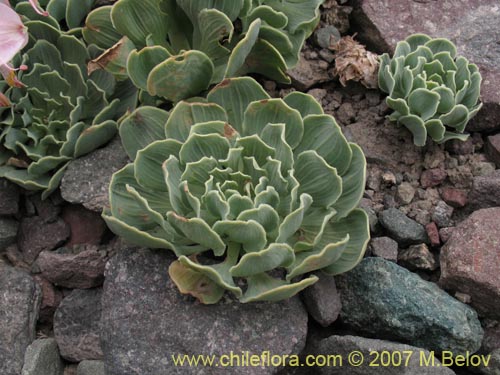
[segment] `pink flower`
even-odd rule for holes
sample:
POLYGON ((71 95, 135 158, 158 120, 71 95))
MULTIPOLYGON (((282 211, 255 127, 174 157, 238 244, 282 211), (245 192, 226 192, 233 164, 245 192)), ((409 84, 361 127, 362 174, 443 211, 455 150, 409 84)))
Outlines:
POLYGON ((25 87, 25 85, 17 78, 16 73, 17 70, 26 70, 29 68, 25 65, 21 65, 19 68, 15 69, 9 64, 4 64, 0 65, 0 73, 3 77, 6 82, 9 86, 21 88, 19 87, 25 87))
POLYGON ((44 16, 48 16, 50 14, 46 11, 42 10, 38 3, 38 0, 29 0, 30 3, 34 9, 37 13, 44 16))
POLYGON ((8 5, 4 3, 0 3, 0 65, 4 65, 10 62, 14 57, 28 42, 28 36, 27 29, 24 25, 19 15, 8 5))

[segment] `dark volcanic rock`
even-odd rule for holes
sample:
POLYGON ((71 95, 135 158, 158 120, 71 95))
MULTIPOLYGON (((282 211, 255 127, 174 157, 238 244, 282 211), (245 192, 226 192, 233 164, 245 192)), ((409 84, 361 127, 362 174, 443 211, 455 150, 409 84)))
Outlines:
POLYGON ((307 288, 302 293, 303 301, 308 311, 315 321, 325 327, 329 326, 331 324, 338 318, 341 307, 341 301, 335 285, 334 277, 318 271, 317 275, 319 278, 318 282, 307 288))
POLYGON ((413 244, 428 243, 428 237, 425 228, 420 224, 409 218, 401 211, 395 208, 391 208, 384 211, 380 214, 379 218, 382 225, 387 231, 391 237, 397 241, 402 246, 407 246, 413 244))
MULTIPOLYGON (((108 264, 104 286, 102 324, 102 341, 107 375, 162 374, 220 374, 220 369, 213 367, 193 369, 173 366, 171 354, 218 354, 247 351, 255 354, 269 349, 275 354, 297 354, 304 348, 307 331, 307 314, 298 297, 278 303, 256 303, 242 304, 228 298, 214 305, 203 305, 186 296, 180 294, 168 276, 167 270, 174 257, 166 251, 154 251, 146 249, 122 249, 108 264)), ((238 374, 267 374, 274 373, 279 369, 270 367, 239 367, 238 374)))
POLYGON ((474 177, 472 190, 469 196, 469 205, 470 209, 476 209, 500 206, 500 169, 488 175, 474 177))
POLYGON ((471 305, 482 314, 496 318, 500 318, 500 267, 500 208, 490 208, 477 211, 457 226, 441 252, 440 260, 441 264, 441 274, 440 283, 443 287, 470 295, 472 299, 471 305))
POLYGON ((87 208, 94 211, 101 212, 103 208, 109 204, 108 189, 112 174, 126 165, 128 161, 128 157, 125 152, 121 144, 119 137, 117 137, 106 146, 78 159, 72 161, 68 167, 61 182, 61 195, 67 201, 72 203, 81 204, 87 208))
POLYGON ((0 217, 0 251, 6 248, 10 245, 16 242, 16 240, 19 224, 16 220, 5 218, 0 217))
POLYGON ((103 235, 106 229, 106 224, 99 213, 85 209, 83 206, 75 205, 71 205, 64 208, 62 215, 63 220, 70 226, 70 237, 66 246, 70 246, 80 244, 85 244, 96 245, 100 244, 103 235))
POLYGON ((16 215, 19 210, 19 187, 11 182, 3 178, 0 178, 0 215, 16 215))
POLYGON ((497 134, 493 136, 489 136, 487 139, 486 148, 486 152, 491 161, 495 163, 497 168, 500 168, 500 134, 497 134))
POLYGON ((477 351, 481 344, 483 332, 475 311, 452 297, 433 283, 422 280, 419 276, 391 262, 375 257, 365 259, 351 271, 336 278, 336 282, 341 294, 342 305, 341 318, 349 327, 367 335, 404 342, 427 349, 439 351, 444 350, 452 351, 456 354, 477 351))
POLYGON ((58 290, 46 279, 39 275, 35 275, 34 278, 40 287, 42 292, 42 300, 40 308, 39 322, 44 323, 52 324, 53 316, 56 309, 59 305, 63 298, 62 292, 58 290))
POLYGON ((459 52, 478 65, 483 77, 481 95, 484 107, 467 127, 471 131, 499 129, 500 125, 500 67, 498 63, 500 59, 500 47, 497 42, 500 38, 500 8, 497 0, 455 0, 421 1, 394 0, 381 3, 379 0, 356 0, 355 17, 358 23, 359 37, 373 47, 380 51, 392 51, 399 40, 403 40, 409 35, 415 33, 426 33, 434 37, 443 37, 448 38, 456 44, 459 52), (399 22, 388 22, 388 20, 396 20, 399 22))
POLYGON ((35 338, 35 330, 39 307, 42 298, 40 288, 27 273, 6 265, 0 261, 0 374, 5 375, 19 375, 23 366, 25 350, 28 346, 35 338))
POLYGON ((417 270, 432 271, 436 269, 438 265, 434 255, 429 251, 428 247, 424 243, 419 245, 413 245, 408 248, 401 251, 398 256, 398 264, 399 264, 411 270, 417 270))
MULTIPOLYGON (((101 304, 102 288, 96 288, 81 290, 75 289, 67 297, 63 299, 54 316, 54 334, 62 357, 71 362, 78 362, 88 359, 102 359, 102 353, 100 341, 101 327, 101 304)), ((135 337, 128 337, 132 342, 135 337)))
POLYGON ((21 222, 18 243, 19 248, 23 254, 25 261, 30 264, 34 262, 38 256, 40 252, 47 250, 51 250, 63 244, 69 236, 69 226, 61 219, 57 219, 56 221, 48 223, 41 216, 36 216, 34 217, 24 218, 21 222))

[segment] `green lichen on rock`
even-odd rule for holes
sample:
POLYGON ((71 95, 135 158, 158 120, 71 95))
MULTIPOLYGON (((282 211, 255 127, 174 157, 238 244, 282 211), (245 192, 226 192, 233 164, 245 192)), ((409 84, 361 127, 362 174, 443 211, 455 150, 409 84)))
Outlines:
MULTIPOLYGON (((87 72, 87 63, 93 56, 95 49, 87 46, 75 36, 78 32, 73 29, 65 31, 60 28, 58 18, 37 15, 27 2, 20 2, 16 7, 16 11, 21 14, 29 34, 29 41, 26 47, 15 57, 14 66, 26 65, 28 70, 19 74, 19 80, 23 83, 11 87, 4 81, 0 81, 0 90, 10 102, 8 106, 0 108, 0 177, 4 177, 30 190, 43 190, 43 197, 47 196, 57 187, 70 160, 85 154, 105 144, 117 133, 117 120, 129 110, 134 110, 137 99, 137 91, 129 79, 118 83, 111 74, 104 71, 95 72, 89 76, 87 72)), ((78 23, 76 15, 68 19, 68 12, 65 17, 65 23, 78 23)), ((68 1, 65 5, 69 6, 75 2, 68 1)), ((51 9, 52 0, 46 8, 51 9)))
POLYGON ((388 118, 403 125, 411 131, 416 145, 424 146, 429 135, 435 142, 442 143, 452 139, 466 140, 468 135, 463 133, 468 122, 479 110, 483 104, 478 104, 480 94, 481 76, 476 65, 471 63, 463 56, 457 56, 457 51, 455 45, 447 39, 439 38, 433 39, 423 34, 413 34, 403 41, 398 42, 392 60, 388 54, 383 54, 380 59, 380 65, 378 77, 380 89, 389 94, 386 100, 388 106, 395 111, 388 118))
MULTIPOLYGON (((100 58, 105 61, 101 65, 105 70, 109 61, 121 66, 122 72, 126 71, 132 80, 145 93, 140 97, 152 102, 152 97, 160 97, 174 102, 194 96, 226 78, 241 76, 251 73, 258 73, 279 82, 290 83, 286 71, 298 62, 299 52, 305 40, 313 31, 319 20, 319 6, 324 0, 234 0, 230 1, 212 0, 119 0, 114 5, 97 8, 88 15, 83 33, 86 41, 106 50, 100 58), (132 52, 117 45, 120 40, 122 44, 135 46, 132 52), (125 49, 126 53, 116 53, 117 49, 125 49)), ((114 74, 116 69, 111 68, 114 74)))
POLYGON ((111 230, 129 241, 143 246, 173 250, 178 258, 168 271, 181 292, 192 294, 205 303, 216 303, 228 290, 242 302, 279 300, 288 298, 317 281, 317 277, 306 275, 320 269, 333 275, 350 270, 362 259, 369 238, 368 219, 363 210, 356 208, 364 192, 366 163, 361 148, 345 139, 333 117, 324 114, 320 105, 310 95, 294 92, 282 99, 273 99, 250 77, 226 79, 209 92, 206 101, 179 102, 170 113, 153 107, 141 107, 122 122, 120 132, 126 151, 134 161, 113 176, 110 186, 110 207, 102 214, 111 230))

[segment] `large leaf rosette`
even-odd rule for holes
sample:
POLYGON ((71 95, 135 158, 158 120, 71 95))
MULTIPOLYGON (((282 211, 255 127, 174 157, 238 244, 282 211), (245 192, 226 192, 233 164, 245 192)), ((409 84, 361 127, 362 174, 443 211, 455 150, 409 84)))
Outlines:
POLYGON ((242 302, 282 300, 317 282, 317 277, 309 273, 320 269, 332 275, 346 272, 355 266, 363 256, 369 236, 367 216, 358 206, 365 184, 365 159, 360 147, 346 141, 333 117, 324 114, 319 104, 310 95, 294 92, 282 99, 271 99, 253 79, 246 77, 224 80, 209 93, 206 101, 179 102, 170 113, 151 107, 139 108, 122 123, 120 131, 125 148, 134 161, 114 175, 110 187, 110 207, 102 214, 110 228, 117 234, 134 243, 154 248, 172 249, 179 259, 170 266, 169 273, 181 292, 193 294, 204 303, 216 303, 227 290, 242 302))

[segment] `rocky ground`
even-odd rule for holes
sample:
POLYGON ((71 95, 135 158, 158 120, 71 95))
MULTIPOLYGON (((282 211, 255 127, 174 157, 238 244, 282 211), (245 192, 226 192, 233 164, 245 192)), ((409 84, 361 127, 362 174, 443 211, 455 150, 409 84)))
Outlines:
MULTIPOLYGON (((310 373, 341 374, 500 374, 500 90, 500 7, 496 0, 381 0, 333 1, 325 1, 320 26, 305 46, 299 66, 290 72, 294 85, 285 88, 264 80, 265 89, 278 98, 293 89, 311 93, 336 118, 348 138, 361 145, 368 159, 367 184, 362 206, 369 213, 372 237, 366 257, 356 269, 334 279, 319 274, 320 281, 296 298, 279 303, 240 304, 228 299, 216 306, 205 306, 179 294, 165 272, 173 258, 167 252, 133 248, 111 235, 99 215, 106 202, 109 176, 128 162, 118 138, 102 149, 72 162, 63 179, 60 190, 43 202, 38 193, 30 193, 0 179, 0 373, 4 375, 103 374, 118 375, 131 374, 220 373, 220 369, 210 368, 191 370, 173 367, 168 358, 171 353, 216 353, 269 350, 283 354, 336 353, 413 350, 492 354, 489 368, 441 367, 422 368, 413 359, 404 369, 395 367, 317 368, 310 373), (328 46, 342 35, 358 33, 356 38, 378 53, 391 50, 396 42, 414 31, 452 38, 461 52, 479 65, 483 75, 482 100, 485 106, 468 127, 469 141, 414 147, 410 133, 385 119, 389 112, 381 92, 352 83, 343 88, 334 74, 334 54, 328 46)), ((299 374, 303 370, 268 368, 238 368, 238 374, 299 374)))

